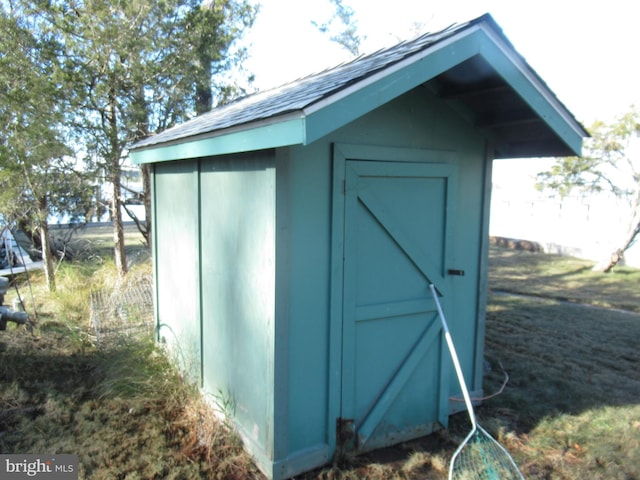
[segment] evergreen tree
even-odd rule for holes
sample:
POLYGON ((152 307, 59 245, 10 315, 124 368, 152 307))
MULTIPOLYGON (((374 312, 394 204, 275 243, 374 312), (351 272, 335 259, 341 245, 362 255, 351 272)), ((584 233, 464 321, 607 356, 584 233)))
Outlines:
MULTIPOLYGON (((127 270, 122 213, 123 198, 121 180, 122 166, 127 157, 127 146, 139 139, 167 128, 210 106, 214 91, 211 80, 213 74, 229 68, 235 59, 229 57, 232 44, 253 21, 256 9, 243 0, 221 0, 204 9, 196 0, 167 0, 150 2, 146 0, 22 0, 24 13, 35 27, 35 34, 55 47, 57 67, 55 79, 65 93, 64 101, 65 123, 74 137, 74 143, 82 146, 85 153, 84 166, 111 186, 111 215, 114 227, 114 257, 119 274, 124 275, 127 270)), ((151 218, 148 214, 145 234, 148 238, 151 218)), ((148 170, 143 170, 143 178, 148 179, 148 170)), ((144 203, 149 206, 147 189, 144 203)))
POLYGON ((27 20, 20 11, 1 8, 0 13, 0 30, 4 33, 0 40, 0 128, 4 134, 0 138, 0 209, 5 221, 10 224, 19 223, 25 226, 40 239, 47 283, 50 290, 55 290, 55 278, 51 244, 47 221, 50 215, 58 213, 75 217, 84 215, 83 207, 90 204, 91 187, 84 177, 76 171, 72 150, 68 148, 64 137, 63 112, 59 107, 62 93, 55 81, 55 65, 52 45, 46 36, 38 38, 31 33, 27 20))

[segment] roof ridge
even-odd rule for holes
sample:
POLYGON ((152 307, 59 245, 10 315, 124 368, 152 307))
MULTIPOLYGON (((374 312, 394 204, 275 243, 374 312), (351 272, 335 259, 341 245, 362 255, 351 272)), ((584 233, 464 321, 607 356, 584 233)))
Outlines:
MULTIPOLYGON (((262 90, 258 90, 236 98, 227 103, 218 105, 200 116, 206 115, 215 110, 219 109, 264 93, 265 94, 277 91, 289 86, 333 72, 339 69, 380 55, 386 52, 395 51, 408 44, 418 43, 419 40, 433 39, 433 38, 446 33, 450 34, 465 26, 475 23, 483 19, 491 14, 485 14, 467 22, 457 23, 455 22, 440 30, 433 32, 425 32, 413 38, 401 40, 400 42, 387 47, 383 47, 368 53, 363 53, 351 59, 346 60, 336 64, 328 65, 324 68, 311 72, 281 84, 272 86, 262 90)), ((421 47, 410 53, 403 58, 410 56, 418 52, 425 45, 421 45, 421 47)), ((381 68, 396 62, 393 62, 379 67, 381 68)))

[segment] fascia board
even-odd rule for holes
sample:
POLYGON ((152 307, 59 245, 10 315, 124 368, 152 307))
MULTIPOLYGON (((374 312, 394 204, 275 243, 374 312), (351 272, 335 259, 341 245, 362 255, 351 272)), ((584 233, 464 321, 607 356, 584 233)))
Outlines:
POLYGON ((420 53, 416 54, 353 85, 304 109, 306 121, 306 143, 310 143, 353 121, 371 111, 479 53, 477 35, 481 34, 479 26, 473 26, 467 30, 442 41, 420 53))
POLYGON ((488 62, 540 117, 567 145, 576 155, 581 155, 582 143, 582 138, 588 136, 588 132, 579 124, 534 71, 523 61, 522 57, 506 44, 499 34, 490 28, 480 25, 484 34, 481 40, 480 51, 483 58, 488 62))
POLYGON ((487 25, 481 23, 432 47, 345 89, 304 109, 306 120, 306 142, 310 143, 353 121, 389 101, 426 82, 477 54, 482 56, 569 147, 577 156, 581 153, 582 139, 589 135, 515 50, 504 41, 500 34, 487 25))
POLYGON ((274 121, 256 122, 252 124, 217 132, 213 135, 188 138, 184 141, 143 148, 129 152, 133 164, 151 163, 245 152, 305 143, 305 120, 299 112, 281 117, 274 121))

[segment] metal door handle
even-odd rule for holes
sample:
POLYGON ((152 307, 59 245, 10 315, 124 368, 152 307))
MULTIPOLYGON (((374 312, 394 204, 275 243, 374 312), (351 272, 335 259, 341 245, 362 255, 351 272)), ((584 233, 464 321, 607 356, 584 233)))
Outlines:
POLYGON ((450 275, 460 276, 464 276, 465 275, 465 271, 460 269, 448 269, 447 273, 450 275))

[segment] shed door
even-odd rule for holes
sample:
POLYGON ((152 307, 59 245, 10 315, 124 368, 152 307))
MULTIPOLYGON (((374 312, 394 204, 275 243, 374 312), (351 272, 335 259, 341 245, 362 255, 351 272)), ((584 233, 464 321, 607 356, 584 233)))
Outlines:
POLYGON ((348 434, 338 434, 356 440, 349 445, 359 451, 366 451, 431 433, 438 422, 445 425, 448 417, 448 369, 448 357, 442 341, 441 326, 428 286, 432 282, 446 298, 450 286, 444 272, 449 265, 449 217, 453 212, 452 192, 455 169, 453 165, 349 160, 345 163, 345 202, 343 294, 342 418, 339 430, 348 429, 348 434))

